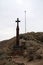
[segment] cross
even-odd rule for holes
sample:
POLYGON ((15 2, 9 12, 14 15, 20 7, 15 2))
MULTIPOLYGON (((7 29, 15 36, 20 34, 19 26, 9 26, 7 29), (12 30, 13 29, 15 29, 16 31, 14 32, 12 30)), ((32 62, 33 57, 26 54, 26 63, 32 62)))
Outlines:
POLYGON ((19 46, 19 21, 20 23, 19 19, 18 17, 16 22, 17 22, 16 34, 16 45, 19 46))

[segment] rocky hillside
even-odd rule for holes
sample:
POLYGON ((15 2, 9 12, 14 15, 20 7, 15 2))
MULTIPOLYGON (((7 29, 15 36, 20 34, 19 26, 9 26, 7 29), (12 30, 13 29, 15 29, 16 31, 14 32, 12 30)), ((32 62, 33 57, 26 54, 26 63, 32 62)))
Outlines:
MULTIPOLYGON (((20 34, 19 38, 20 38, 20 45, 23 45, 23 47, 22 47, 22 52, 20 52, 19 54, 17 53, 17 54, 15 54, 14 46, 16 45, 16 37, 13 38, 8 40, 0 41, 0 65, 20 65, 19 63, 21 63, 21 65, 23 65, 23 64, 26 65, 26 63, 27 63, 27 65, 30 63, 30 65, 32 64, 30 62, 33 62, 33 65, 36 65, 36 64, 34 64, 34 61, 37 62, 41 61, 42 62, 43 61, 43 32, 37 32, 38 33, 30 32, 30 33, 26 33, 26 34, 20 34), (19 59, 17 60, 17 59, 19 59), (4 60, 2 61, 2 60, 4 60), (36 61, 36 60, 38 60, 36 61), (19 61, 18 61, 19 60, 19 61), (21 61, 20 60, 21 60, 21 61), (23 61, 22 61, 23 60, 23 61), (41 60, 42 60, 42 61, 41 60), (23 62, 23 63, 22 62, 23 62), (28 62, 28 63, 27 62, 28 62)), ((41 63, 39 63, 41 65, 41 63)), ((21 51, 21 50, 20 50, 21 51)), ((43 64, 42 65, 43 65, 43 64)))

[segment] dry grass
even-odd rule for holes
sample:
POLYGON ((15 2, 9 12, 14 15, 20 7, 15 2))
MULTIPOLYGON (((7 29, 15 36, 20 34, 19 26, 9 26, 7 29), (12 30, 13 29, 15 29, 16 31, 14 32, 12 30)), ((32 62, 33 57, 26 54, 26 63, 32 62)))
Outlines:
MULTIPOLYGON (((29 64, 29 65, 32 65, 33 62, 33 65, 36 65, 37 64, 37 65, 41 65, 42 64, 43 65, 42 59, 43 59, 43 33, 42 32, 37 32, 37 33, 31 32, 32 33, 20 34, 20 45, 23 45, 23 48, 22 51, 23 51, 23 55, 22 56, 20 56, 21 61, 26 65, 27 62, 27 65, 29 64), (35 64, 34 61, 36 61, 35 64), (23 57, 22 59, 21 57, 23 57), (40 63, 39 60, 40 60, 40 63), (22 60, 23 60, 23 61, 22 60), (38 61, 37 61, 38 60, 38 61), (30 62, 31 61, 31 62, 30 62)), ((14 60, 15 59, 14 56, 11 54, 14 53, 15 51, 14 51, 14 47, 16 45, 16 38, 15 37, 11 39, 3 41, 0 42, 0 65, 14 65, 12 59, 14 60), (11 55, 13 56, 11 57, 11 55)), ((15 65, 18 65, 15 63, 15 61, 14 61, 15 65)), ((18 59, 19 59, 19 56, 18 59)), ((16 59, 17 59, 17 58, 16 59)), ((19 64, 18 64, 19 65, 19 64)))

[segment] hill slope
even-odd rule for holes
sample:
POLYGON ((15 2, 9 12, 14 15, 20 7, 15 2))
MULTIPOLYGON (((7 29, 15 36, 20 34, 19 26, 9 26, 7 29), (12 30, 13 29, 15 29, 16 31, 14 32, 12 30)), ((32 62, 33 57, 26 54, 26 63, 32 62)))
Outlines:
MULTIPOLYGON (((24 44, 25 49, 24 47, 22 51, 23 51, 23 53, 22 56, 19 54, 18 59, 19 59, 19 55, 21 59, 21 62, 22 62, 22 58, 21 57, 23 57, 23 59, 26 59, 26 60, 24 60, 24 62, 23 62, 25 64, 24 62, 28 62, 29 63, 30 61, 35 61, 38 60, 37 63, 39 60, 43 60, 43 32, 37 32, 38 33, 30 32, 30 33, 26 33, 26 34, 20 34, 19 38, 20 37, 20 45, 24 44)), ((14 56, 17 56, 14 54, 15 51, 14 51, 14 46, 16 45, 16 37, 13 38, 8 40, 0 41, 0 65, 2 64, 2 65, 7 64, 8 65, 7 63, 9 63, 9 60, 10 60, 10 63, 12 63, 13 64, 13 61, 16 62, 16 61, 14 61, 15 59, 14 56), (3 60, 3 61, 2 61, 3 60), (13 61, 12 60, 13 60, 13 61)), ((36 65, 35 63, 34 65, 36 65)), ((18 54, 17 54, 18 55, 18 54)), ((15 63, 16 64, 16 63, 15 63)), ((27 64, 28 65, 28 64, 27 64)), ((31 64, 30 65, 31 65, 31 64)))

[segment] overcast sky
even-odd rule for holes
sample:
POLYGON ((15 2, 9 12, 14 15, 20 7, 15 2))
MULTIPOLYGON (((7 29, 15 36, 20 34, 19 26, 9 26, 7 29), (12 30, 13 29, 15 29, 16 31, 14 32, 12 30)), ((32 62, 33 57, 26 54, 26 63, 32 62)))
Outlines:
POLYGON ((16 22, 15 21, 18 17, 21 22, 19 23, 20 25, 19 24, 20 29, 20 33, 24 33, 25 31, 25 12, 24 12, 26 9, 26 32, 32 32, 30 31, 39 32, 43 32, 43 0, 0 0, 0 40, 10 39, 11 38, 15 36, 16 34, 16 22))

